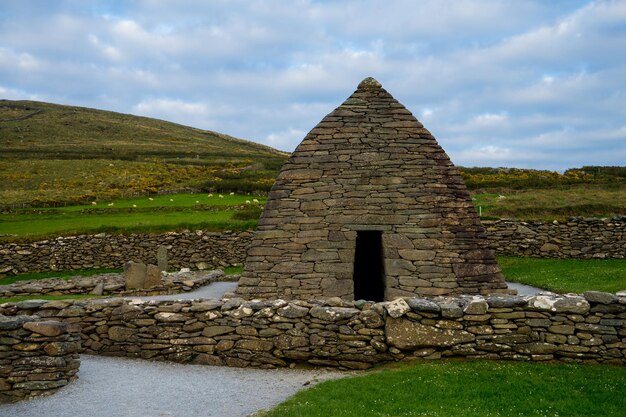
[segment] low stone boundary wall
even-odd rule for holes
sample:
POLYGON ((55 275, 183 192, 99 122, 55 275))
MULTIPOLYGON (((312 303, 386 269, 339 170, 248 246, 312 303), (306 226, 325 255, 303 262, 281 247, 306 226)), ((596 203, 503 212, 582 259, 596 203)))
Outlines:
POLYGON ((0 276, 19 273, 64 270, 73 270, 103 268, 113 268, 122 269, 124 264, 129 261, 142 262, 148 264, 158 264, 157 251, 159 246, 167 247, 169 267, 177 269, 186 268, 205 270, 243 264, 245 257, 246 249, 252 237, 252 231, 234 232, 230 231, 216 232, 194 231, 196 232, 171 232, 160 234, 141 234, 119 235, 104 234, 61 237, 49 240, 23 244, 11 243, 0 244, 0 276))
MULTIPOLYGON (((252 235, 251 231, 238 232, 228 231, 219 233, 196 231, 178 233, 115 235, 105 234, 64 237, 32 243, 19 244, 11 243, 0 244, 0 276, 20 273, 61 270, 72 270, 96 268, 122 268, 124 263, 131 260, 139 262, 157 264, 157 247, 167 246, 170 266, 177 269, 185 267, 202 270, 243 264, 252 235)), ((500 255, 564 258, 626 258, 626 216, 618 216, 611 219, 593 219, 573 218, 565 222, 527 222, 507 220, 493 221, 483 221, 491 247, 500 255)))
POLYGON ((626 216, 617 216, 610 219, 600 219, 572 218, 563 222, 525 222, 508 220, 492 221, 482 221, 492 248, 500 255, 524 256, 558 258, 580 258, 584 259, 597 258, 618 258, 622 259, 626 257, 626 216))
POLYGON ((6 403, 45 394, 52 393, 76 379, 80 363, 78 353, 80 349, 80 336, 79 329, 75 326, 57 321, 40 321, 37 316, 17 316, 7 317, 0 315, 0 403, 6 403))
POLYGON ((412 298, 379 303, 358 302, 347 303, 335 298, 328 301, 244 301, 240 299, 163 302, 146 302, 117 300, 81 301, 28 301, 0 305, 0 313, 7 315, 36 314, 40 316, 80 324, 84 353, 213 365, 268 367, 281 367, 299 363, 353 369, 365 369, 376 363, 420 357, 431 359, 454 357, 544 361, 548 360, 622 364, 626 362, 626 294, 616 295, 589 291, 584 296, 464 296, 434 299, 412 298))
POLYGON ((27 281, 20 281, 6 285, 0 285, 0 298, 7 298, 17 296, 58 295, 87 294, 124 296, 128 295, 139 296, 146 296, 183 293, 217 281, 233 281, 238 279, 238 275, 226 276, 222 270, 214 270, 210 271, 202 271, 178 273, 166 273, 162 278, 161 284, 150 288, 125 290, 125 280, 123 274, 105 274, 92 277, 73 277, 66 280, 57 278, 27 281))

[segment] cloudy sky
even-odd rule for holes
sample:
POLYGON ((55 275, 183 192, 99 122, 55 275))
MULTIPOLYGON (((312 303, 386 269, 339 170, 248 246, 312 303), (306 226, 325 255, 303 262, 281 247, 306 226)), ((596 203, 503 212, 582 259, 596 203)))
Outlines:
POLYGON ((348 0, 344 1, 284 0, 162 0, 108 1, 76 0, 0 0, 0 99, 28 99, 104 109, 158 118, 225 133, 291 152, 309 130, 353 92, 363 77, 372 76, 422 121, 457 164, 467 166, 508 166, 558 170, 585 165, 626 165, 626 1, 547 0, 348 0))

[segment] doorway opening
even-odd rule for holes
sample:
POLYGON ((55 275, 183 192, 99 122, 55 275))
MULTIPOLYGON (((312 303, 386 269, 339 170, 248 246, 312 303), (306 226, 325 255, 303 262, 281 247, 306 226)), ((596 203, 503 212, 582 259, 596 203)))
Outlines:
POLYGON ((384 258, 381 231, 357 231, 355 254, 353 279, 354 283, 354 296, 355 300, 363 299, 369 301, 384 301, 384 293, 385 289, 384 280, 384 258))

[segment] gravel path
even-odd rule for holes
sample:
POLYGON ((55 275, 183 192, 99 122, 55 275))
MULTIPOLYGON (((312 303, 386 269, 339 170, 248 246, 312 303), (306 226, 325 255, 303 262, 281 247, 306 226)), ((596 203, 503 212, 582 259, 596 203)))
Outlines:
POLYGON ((542 293, 548 293, 549 291, 539 288, 523 284, 511 282, 507 282, 508 287, 511 289, 515 289, 518 291, 518 295, 523 296, 529 295, 533 296, 542 293))
POLYGON ((0 405, 0 416, 31 417, 75 417, 79 416, 98 417, 243 417, 279 403, 303 388, 303 384, 312 385, 319 381, 346 376, 351 374, 325 370, 274 369, 270 370, 188 365, 138 360, 81 355, 81 364, 78 380, 53 395, 13 404, 0 405))
POLYGON ((233 291, 237 286, 237 282, 215 282, 192 291, 178 294, 150 296, 129 296, 124 298, 128 299, 149 301, 150 300, 168 300, 170 301, 188 299, 197 299, 201 298, 208 299, 221 299, 226 292, 233 291))

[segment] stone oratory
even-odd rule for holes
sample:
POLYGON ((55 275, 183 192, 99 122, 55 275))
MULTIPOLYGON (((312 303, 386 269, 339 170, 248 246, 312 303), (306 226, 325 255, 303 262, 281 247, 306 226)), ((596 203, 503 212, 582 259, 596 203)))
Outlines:
POLYGON ((259 298, 307 299, 319 297, 340 297, 346 300, 382 301, 407 296, 434 296, 458 294, 509 293, 492 250, 488 249, 485 233, 460 174, 430 132, 401 104, 397 101, 373 78, 365 78, 351 96, 309 132, 284 165, 273 187, 248 252, 244 271, 239 281, 237 295, 248 299, 259 298))

